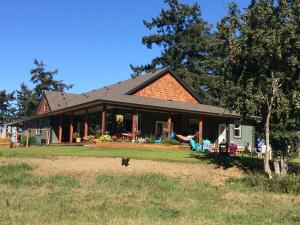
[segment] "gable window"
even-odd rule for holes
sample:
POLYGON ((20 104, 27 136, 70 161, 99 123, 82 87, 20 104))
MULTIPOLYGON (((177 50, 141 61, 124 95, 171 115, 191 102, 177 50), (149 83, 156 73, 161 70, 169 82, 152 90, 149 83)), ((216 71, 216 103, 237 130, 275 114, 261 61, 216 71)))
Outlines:
POLYGON ((44 102, 43 108, 43 112, 46 112, 47 108, 46 102, 45 104, 44 102))
POLYGON ((234 122, 234 138, 241 138, 241 134, 242 130, 241 127, 242 129, 241 122, 237 120, 237 121, 234 122))

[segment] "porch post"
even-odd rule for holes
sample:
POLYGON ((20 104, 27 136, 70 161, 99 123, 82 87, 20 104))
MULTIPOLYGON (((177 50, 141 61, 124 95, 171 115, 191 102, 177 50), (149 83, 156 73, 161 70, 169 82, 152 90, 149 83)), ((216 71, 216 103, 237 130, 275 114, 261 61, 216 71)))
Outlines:
POLYGON ((172 125, 171 113, 168 113, 167 130, 168 128, 168 138, 170 141, 171 137, 171 123, 172 125))
POLYGON ((136 133, 137 119, 137 115, 136 111, 133 112, 132 125, 132 141, 134 141, 136 137, 136 133))
POLYGON ((60 115, 59 124, 59 129, 58 134, 59 132, 58 137, 59 135, 58 140, 59 144, 63 143, 62 142, 62 125, 63 117, 64 116, 60 115))
POLYGON ((87 109, 85 114, 84 121, 84 137, 87 137, 88 135, 88 111, 87 109))
POLYGON ((72 143, 73 143, 73 119, 74 121, 73 112, 70 118, 70 129, 69 133, 70 131, 69 136, 69 142, 72 143))
POLYGON ((15 135, 15 144, 17 147, 18 143, 18 126, 16 126, 15 135))
POLYGON ((102 114, 102 118, 101 122, 102 120, 101 129, 101 134, 104 135, 106 131, 106 108, 107 107, 103 106, 102 114))
POLYGON ((199 137, 198 140, 199 144, 202 144, 203 136, 203 118, 201 114, 199 117, 199 129, 198 133, 199 137))

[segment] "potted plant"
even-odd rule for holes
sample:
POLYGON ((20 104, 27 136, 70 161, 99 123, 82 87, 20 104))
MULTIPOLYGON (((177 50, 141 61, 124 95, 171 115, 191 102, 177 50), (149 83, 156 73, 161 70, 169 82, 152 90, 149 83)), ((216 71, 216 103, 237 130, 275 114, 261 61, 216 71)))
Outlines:
POLYGON ((124 119, 124 115, 118 114, 116 116, 116 121, 118 125, 124 124, 123 123, 124 119))
POLYGON ((78 132, 74 132, 76 133, 73 133, 73 139, 76 139, 76 143, 80 143, 81 142, 81 138, 79 133, 78 132))

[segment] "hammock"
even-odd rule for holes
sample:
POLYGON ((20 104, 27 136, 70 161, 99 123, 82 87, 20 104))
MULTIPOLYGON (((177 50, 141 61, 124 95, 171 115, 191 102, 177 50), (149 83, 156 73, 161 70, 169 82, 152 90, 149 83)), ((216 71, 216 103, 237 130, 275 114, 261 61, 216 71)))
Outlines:
POLYGON ((175 139, 181 143, 186 142, 184 143, 188 143, 190 140, 191 139, 195 137, 196 135, 197 134, 193 135, 189 135, 187 136, 179 135, 175 135, 175 139))

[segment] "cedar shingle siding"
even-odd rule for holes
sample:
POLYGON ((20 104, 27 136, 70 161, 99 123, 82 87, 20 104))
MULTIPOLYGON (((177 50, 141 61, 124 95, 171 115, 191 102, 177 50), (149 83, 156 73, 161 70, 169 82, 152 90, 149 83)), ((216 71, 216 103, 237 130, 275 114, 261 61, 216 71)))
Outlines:
POLYGON ((133 94, 139 96, 150 97, 159 99, 176 101, 181 102, 186 102, 195 104, 200 103, 178 82, 171 74, 167 73, 167 74, 161 77, 157 80, 156 80, 142 89, 133 94))
POLYGON ((47 113, 49 113, 51 111, 50 108, 50 107, 47 100, 45 96, 44 95, 40 103, 37 113, 37 115, 41 115, 47 113))

